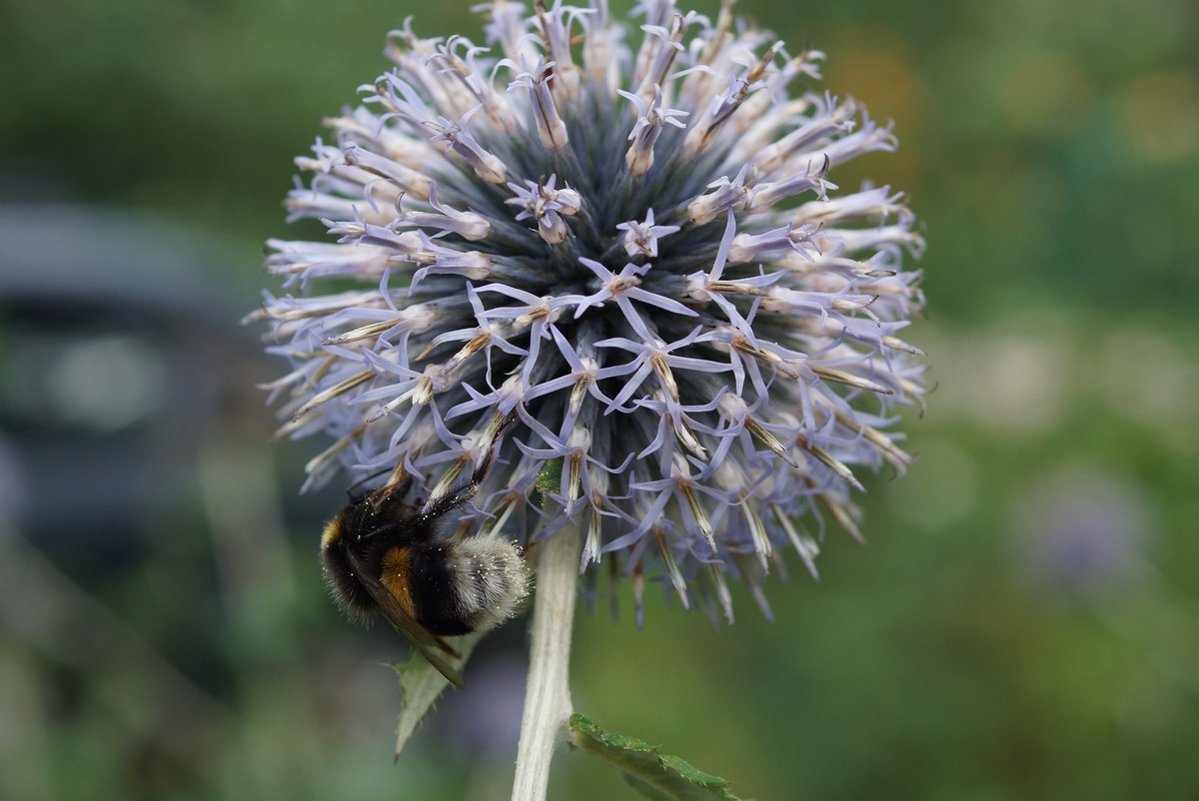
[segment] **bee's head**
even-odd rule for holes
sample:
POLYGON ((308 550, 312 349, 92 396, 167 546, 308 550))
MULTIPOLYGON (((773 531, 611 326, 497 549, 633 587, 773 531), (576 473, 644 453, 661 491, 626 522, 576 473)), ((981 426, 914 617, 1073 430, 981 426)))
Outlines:
POLYGON ((376 608, 376 604, 362 583, 350 561, 349 550, 353 545, 354 535, 348 528, 348 508, 326 524, 321 539, 321 554, 326 580, 331 594, 344 613, 351 618, 363 622, 369 619, 376 608))

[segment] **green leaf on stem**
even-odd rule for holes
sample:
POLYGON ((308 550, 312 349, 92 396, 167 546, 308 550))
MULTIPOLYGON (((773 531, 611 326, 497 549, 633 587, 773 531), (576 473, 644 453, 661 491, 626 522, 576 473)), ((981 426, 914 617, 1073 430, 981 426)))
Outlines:
POLYGON ((563 458, 557 458, 546 462, 542 470, 537 477, 535 481, 535 486, 538 491, 544 495, 559 491, 563 464, 563 458))
POLYGON ((621 734, 605 732, 584 716, 576 713, 571 716, 569 723, 569 742, 581 750, 604 759, 620 770, 626 781, 645 796, 656 801, 739 801, 725 789, 728 783, 724 779, 700 771, 679 757, 661 753, 658 749, 637 738, 621 734))
MULTIPOLYGON (((431 708, 441 693, 450 683, 443 674, 415 649, 405 662, 392 665, 398 677, 402 698, 397 730, 395 753, 396 760, 422 719, 431 708)), ((458 657, 445 656, 445 660, 451 667, 460 672, 474 647, 486 632, 474 632, 452 639, 452 646, 460 653, 458 657)))

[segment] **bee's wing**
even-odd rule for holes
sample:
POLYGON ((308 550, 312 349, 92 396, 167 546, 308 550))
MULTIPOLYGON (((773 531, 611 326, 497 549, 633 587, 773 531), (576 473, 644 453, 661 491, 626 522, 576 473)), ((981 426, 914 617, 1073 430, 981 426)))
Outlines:
POLYGON ((464 688, 464 682, 459 672, 444 659, 438 650, 457 655, 449 645, 421 625, 404 611, 397 600, 379 580, 362 569, 361 562, 350 552, 350 560, 357 577, 370 594, 384 616, 397 632, 404 636, 417 651, 451 683, 460 688, 464 688))

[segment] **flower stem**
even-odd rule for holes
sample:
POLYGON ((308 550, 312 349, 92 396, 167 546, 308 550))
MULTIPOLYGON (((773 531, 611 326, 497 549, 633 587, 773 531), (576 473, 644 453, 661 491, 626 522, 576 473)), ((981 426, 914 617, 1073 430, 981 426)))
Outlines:
POLYGON ((512 797, 512 801, 545 801, 550 764, 555 746, 564 735, 572 709, 568 680, 571 635, 576 595, 581 541, 577 531, 572 525, 550 537, 539 546, 537 578, 531 628, 530 661, 512 797))

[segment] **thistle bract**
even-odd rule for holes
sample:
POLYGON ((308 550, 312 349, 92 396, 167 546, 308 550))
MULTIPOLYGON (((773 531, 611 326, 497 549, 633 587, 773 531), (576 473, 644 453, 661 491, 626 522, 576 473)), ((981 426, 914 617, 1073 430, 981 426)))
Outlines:
POLYGON ((919 404, 923 395, 921 354, 899 337, 922 301, 916 272, 905 271, 902 259, 923 249, 901 195, 883 187, 841 193, 831 179, 841 163, 897 144, 854 103, 815 89, 823 53, 789 51, 775 36, 735 18, 727 3, 713 20, 661 0, 639 4, 629 25, 612 20, 603 0, 584 7, 501 2, 484 5, 486 47, 461 37, 420 39, 408 24, 389 35, 386 53, 396 66, 361 89, 362 104, 326 121, 330 133, 295 163, 311 177, 288 194, 291 219, 316 218, 327 228, 329 242, 271 240, 268 270, 283 279, 287 294, 267 297, 262 315, 293 370, 271 386, 284 399, 282 434, 331 434, 334 444, 308 464, 310 486, 344 470, 353 481, 402 464, 428 497, 459 483, 499 436, 497 465, 460 523, 463 534, 535 540, 563 525, 576 525, 584 541, 582 569, 606 559, 634 579, 639 601, 645 577, 664 579, 687 605, 696 592, 732 615, 726 576, 747 579, 754 590, 782 550, 793 547, 810 570, 827 519, 858 536, 855 469, 905 468, 909 460, 892 432, 897 404, 919 404))

